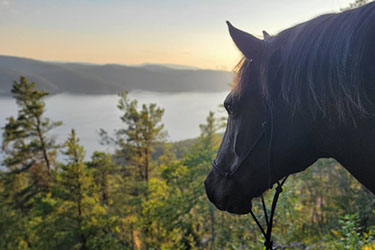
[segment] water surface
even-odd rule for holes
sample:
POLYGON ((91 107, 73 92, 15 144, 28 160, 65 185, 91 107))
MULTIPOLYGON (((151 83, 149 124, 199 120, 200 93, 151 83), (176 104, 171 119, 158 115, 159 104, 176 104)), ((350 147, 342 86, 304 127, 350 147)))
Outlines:
MULTIPOLYGON (((112 149, 100 146, 99 141, 98 130, 102 128, 110 132, 125 126, 120 119, 121 113, 116 106, 119 99, 117 95, 82 95, 60 94, 58 95, 50 96, 46 98, 46 116, 56 121, 63 121, 63 126, 53 130, 52 133, 59 142, 63 142, 67 137, 71 129, 75 128, 78 136, 87 152, 87 156, 90 156, 94 150, 103 150, 108 151, 112 149)), ((176 141, 189 138, 197 137, 200 133, 199 124, 204 123, 209 111, 218 111, 218 105, 223 102, 227 92, 211 93, 167 93, 145 92, 129 92, 129 98, 137 98, 140 107, 142 103, 155 103, 166 110, 163 117, 163 122, 168 133, 167 141, 176 141)), ((15 100, 9 97, 0 98, 0 126, 4 127, 7 117, 17 115, 17 109, 15 100)))

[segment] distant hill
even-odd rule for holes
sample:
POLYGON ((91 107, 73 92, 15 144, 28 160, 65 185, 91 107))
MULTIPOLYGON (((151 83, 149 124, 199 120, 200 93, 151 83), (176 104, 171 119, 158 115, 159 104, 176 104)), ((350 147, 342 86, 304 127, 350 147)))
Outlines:
POLYGON ((0 95, 9 95, 12 83, 22 75, 35 82, 39 88, 54 94, 65 92, 79 94, 115 94, 126 90, 130 91, 135 90, 153 91, 160 92, 215 92, 228 90, 228 85, 232 80, 233 76, 231 72, 214 70, 205 70, 173 65, 168 65, 148 64, 137 66, 131 66, 112 64, 103 65, 83 63, 65 63, 47 62, 24 58, 8 56, 0 56, 0 95))

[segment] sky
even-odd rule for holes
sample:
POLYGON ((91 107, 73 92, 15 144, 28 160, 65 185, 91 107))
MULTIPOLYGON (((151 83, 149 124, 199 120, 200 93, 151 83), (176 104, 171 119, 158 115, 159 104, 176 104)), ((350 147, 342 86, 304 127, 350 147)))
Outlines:
POLYGON ((201 68, 231 70, 240 59, 241 55, 234 45, 229 36, 225 22, 227 20, 239 28, 259 37, 264 29, 273 36, 284 29, 322 14, 332 12, 337 12, 355 0, 281 0, 182 0, 0 0, 0 55, 10 55, 52 61, 126 64, 130 65, 148 63, 189 65, 201 68))

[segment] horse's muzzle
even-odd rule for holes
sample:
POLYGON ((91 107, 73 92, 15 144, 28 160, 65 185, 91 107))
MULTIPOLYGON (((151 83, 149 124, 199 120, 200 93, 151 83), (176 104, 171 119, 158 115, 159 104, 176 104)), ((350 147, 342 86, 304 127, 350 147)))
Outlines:
POLYGON ((245 214, 249 213, 252 207, 251 201, 250 197, 237 195, 242 193, 240 189, 234 181, 229 178, 224 178, 219 174, 215 171, 211 171, 204 182, 206 193, 208 198, 219 210, 226 211, 236 214, 245 214))

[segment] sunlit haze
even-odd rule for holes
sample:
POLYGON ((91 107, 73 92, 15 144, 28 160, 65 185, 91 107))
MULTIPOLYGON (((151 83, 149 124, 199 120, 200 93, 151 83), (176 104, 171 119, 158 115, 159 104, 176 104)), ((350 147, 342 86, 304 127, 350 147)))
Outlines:
POLYGON ((349 5, 350 0, 287 0, 281 1, 277 0, 258 1, 260 0, 212 1, 185 0, 181 1, 169 0, 136 1, 122 0, 82 0, 78 1, 68 0, 0 0, 0 31, 1 35, 0 54, 54 61, 71 61, 97 63, 137 64, 148 63, 177 64, 194 66, 202 68, 231 70, 241 57, 228 36, 225 20, 229 20, 238 27, 258 36, 266 29, 272 35, 290 26, 327 12, 337 11, 349 5))

